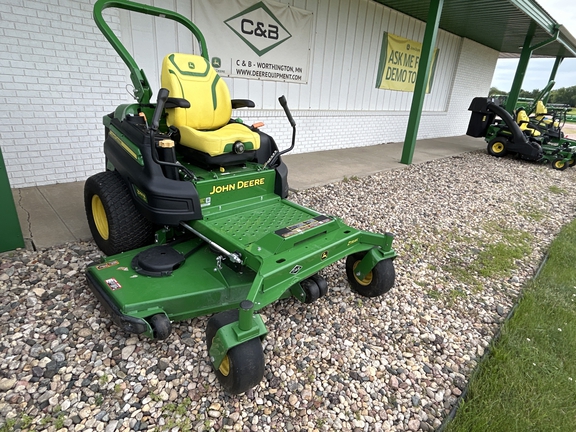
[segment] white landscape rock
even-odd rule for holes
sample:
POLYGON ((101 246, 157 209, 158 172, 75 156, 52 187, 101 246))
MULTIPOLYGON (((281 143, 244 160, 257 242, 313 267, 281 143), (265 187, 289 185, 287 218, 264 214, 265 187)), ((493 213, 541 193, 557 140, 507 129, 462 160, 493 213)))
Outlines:
POLYGON ((151 430, 169 427, 194 430, 387 430, 400 431, 437 429, 464 389, 472 371, 518 297, 524 283, 532 277, 548 247, 563 225, 575 217, 576 168, 563 171, 510 158, 495 158, 476 152, 293 193, 290 199, 325 214, 337 216, 353 227, 380 233, 394 232, 396 282, 391 291, 379 298, 363 298, 350 290, 342 260, 320 272, 328 282, 329 294, 315 303, 305 304, 293 299, 279 301, 261 310, 269 332, 264 342, 266 363, 263 381, 245 394, 232 397, 224 394, 209 361, 204 338, 207 316, 176 323, 169 338, 160 342, 120 331, 86 285, 85 266, 99 260, 100 253, 92 242, 79 242, 40 251, 22 251, 0 255, 0 329, 5 336, 0 342, 0 426, 9 418, 32 417, 30 428, 55 430, 59 414, 66 430, 151 430), (507 273, 489 276, 480 274, 477 259, 490 245, 509 242, 510 232, 526 239, 526 253, 507 273))

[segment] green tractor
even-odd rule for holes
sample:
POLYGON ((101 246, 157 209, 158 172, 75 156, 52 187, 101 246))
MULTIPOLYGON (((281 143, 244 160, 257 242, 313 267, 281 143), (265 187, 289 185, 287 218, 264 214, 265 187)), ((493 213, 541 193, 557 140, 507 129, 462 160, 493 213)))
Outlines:
POLYGON ((318 272, 345 257, 347 276, 354 291, 366 297, 380 296, 391 289, 395 281, 393 235, 365 232, 346 225, 338 218, 316 212, 288 200, 287 168, 281 157, 295 145, 296 124, 283 96, 279 101, 293 130, 291 147, 281 152, 272 137, 262 132, 257 126, 230 119, 232 109, 255 106, 251 100, 230 99, 227 86, 210 65, 205 39, 199 29, 184 16, 168 10, 123 0, 98 0, 93 8, 96 24, 129 68, 137 102, 121 105, 104 117, 106 170, 89 178, 85 186, 85 204, 88 221, 95 242, 107 257, 87 268, 87 281, 94 294, 110 314, 114 323, 125 331, 159 339, 169 338, 173 322, 211 314, 205 331, 209 357, 219 381, 230 394, 242 393, 260 382, 264 373, 264 358, 261 342, 268 332, 259 311, 277 300, 293 297, 304 303, 312 303, 328 293, 327 282, 318 272), (174 53, 165 56, 162 68, 162 85, 155 103, 150 103, 151 91, 147 78, 101 16, 108 6, 174 20, 190 30, 199 43, 201 55, 174 53))

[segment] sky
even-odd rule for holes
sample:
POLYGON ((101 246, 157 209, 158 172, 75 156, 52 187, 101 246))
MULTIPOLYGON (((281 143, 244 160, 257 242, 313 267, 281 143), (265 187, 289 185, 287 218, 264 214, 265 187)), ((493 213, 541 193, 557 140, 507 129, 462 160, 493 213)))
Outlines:
MULTIPOLYGON (((563 25, 576 38, 576 2, 573 0, 536 0, 552 17, 558 23, 563 25)), ((531 58, 523 82, 522 89, 529 91, 544 88, 548 81, 555 59, 545 59, 531 58)), ((497 66, 493 78, 491 86, 503 91, 509 91, 511 87, 518 62, 518 59, 498 59, 497 66)), ((555 89, 566 87, 576 86, 576 58, 565 58, 559 68, 555 80, 555 89)))

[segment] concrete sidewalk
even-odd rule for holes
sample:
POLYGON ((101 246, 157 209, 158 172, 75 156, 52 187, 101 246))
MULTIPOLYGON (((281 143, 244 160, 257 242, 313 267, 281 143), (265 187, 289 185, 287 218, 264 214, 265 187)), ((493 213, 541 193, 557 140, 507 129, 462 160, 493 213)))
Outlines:
MULTIPOLYGON (((86 240, 91 238, 84 209, 83 198, 84 181, 43 186, 12 189, 21 227, 28 248, 42 249, 78 240, 86 240)), ((400 161, 403 143, 394 143, 381 145, 283 156, 289 170, 289 182, 291 189, 300 190, 339 181, 346 177, 361 177, 388 170, 406 168, 400 161)), ((414 164, 447 157, 485 148, 485 141, 464 136, 459 136, 421 140, 417 141, 413 160, 414 164)))

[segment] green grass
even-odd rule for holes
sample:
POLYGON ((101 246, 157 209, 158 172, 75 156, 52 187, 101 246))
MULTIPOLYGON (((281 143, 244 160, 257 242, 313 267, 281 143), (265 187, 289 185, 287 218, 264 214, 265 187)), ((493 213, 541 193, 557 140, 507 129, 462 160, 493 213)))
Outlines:
MULTIPOLYGON (((510 275, 513 270, 517 268, 516 261, 521 258, 530 253, 532 236, 530 233, 523 231, 506 227, 503 223, 493 221, 486 224, 485 230, 493 234, 494 238, 490 243, 486 243, 482 245, 482 249, 475 252, 473 256, 469 257, 469 262, 465 262, 465 256, 453 257, 450 260, 450 264, 446 266, 446 270, 450 272, 458 281, 474 286, 478 283, 474 275, 477 274, 484 277, 505 277, 510 275)), ((486 240, 477 239, 477 244, 480 245, 486 240)), ((475 247, 468 250, 473 252, 475 247)))
POLYGON ((528 285, 513 317, 503 325, 500 339, 491 347, 491 352, 470 382, 467 400, 461 406, 455 418, 445 430, 450 432, 471 431, 511 432, 538 431, 560 431, 573 432, 576 428, 576 268, 576 220, 564 228, 551 247, 549 257, 538 278, 528 285))
POLYGON ((558 186, 553 185, 549 187, 549 191, 552 193, 557 194, 566 194, 566 191, 558 186))

